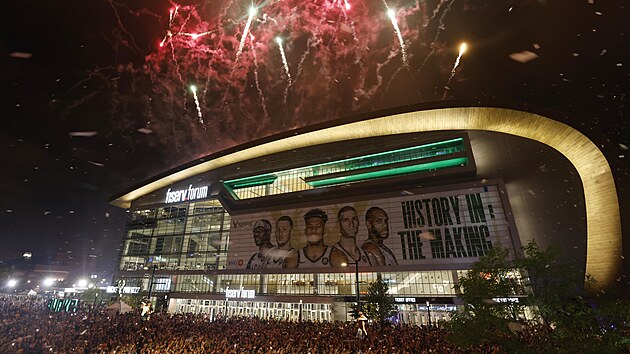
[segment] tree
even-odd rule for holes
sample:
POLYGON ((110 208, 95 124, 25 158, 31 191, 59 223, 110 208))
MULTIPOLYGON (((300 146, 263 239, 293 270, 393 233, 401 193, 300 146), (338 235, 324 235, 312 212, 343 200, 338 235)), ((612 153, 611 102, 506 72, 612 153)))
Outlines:
POLYGON ((573 269, 568 265, 557 261, 560 254, 558 246, 552 246, 542 250, 536 241, 532 240, 523 248, 525 257, 514 261, 515 265, 522 270, 524 286, 527 290, 526 304, 530 306, 534 313, 543 324, 549 330, 552 323, 560 320, 559 316, 564 312, 563 307, 568 299, 583 295, 583 289, 584 279, 579 271, 573 269))
POLYGON ((103 298, 102 292, 99 288, 95 286, 83 292, 83 300, 85 304, 95 304, 100 303, 103 298))
POLYGON ((462 311, 453 315, 451 321, 446 324, 451 341, 463 347, 486 343, 498 344, 505 352, 557 352, 564 353, 587 352, 617 352, 630 350, 630 343, 624 335, 624 326, 630 319, 630 303, 607 294, 600 289, 596 291, 595 280, 587 276, 585 281, 580 270, 558 261, 560 251, 555 245, 543 250, 534 240, 523 247, 524 257, 510 261, 507 249, 495 248, 479 259, 455 287, 465 304, 462 311), (515 333, 517 328, 524 329, 522 337, 515 333), (525 318, 526 309, 530 315, 529 320, 525 318), (517 298, 519 302, 507 301, 517 298))
POLYGON ((363 311, 369 318, 377 319, 380 323, 384 323, 389 318, 396 314, 393 298, 389 296, 389 285, 382 278, 379 273, 376 281, 369 284, 368 289, 368 293, 365 298, 366 300, 363 311))
POLYGON ((137 294, 133 294, 127 295, 121 297, 121 300, 130 306, 135 310, 140 309, 143 301, 148 297, 148 292, 144 290, 140 290, 137 294))
POLYGON ((465 303, 462 311, 453 315, 451 320, 446 325, 450 330, 450 339, 455 343, 461 346, 466 347, 486 342, 499 344, 505 348, 511 347, 516 338, 511 329, 523 322, 522 314, 523 304, 519 301, 525 292, 523 287, 519 280, 519 271, 509 259, 509 250, 495 247, 484 256, 480 258, 464 276, 460 277, 455 289, 465 303))

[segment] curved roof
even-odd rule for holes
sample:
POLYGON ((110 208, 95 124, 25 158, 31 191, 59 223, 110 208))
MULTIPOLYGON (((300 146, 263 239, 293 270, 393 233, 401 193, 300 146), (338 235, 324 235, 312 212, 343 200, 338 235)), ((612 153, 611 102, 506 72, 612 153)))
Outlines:
POLYGON ((376 136, 432 131, 477 130, 498 132, 531 139, 545 144, 563 154, 574 166, 579 174, 583 187, 587 220, 587 250, 586 273, 595 277, 600 285, 605 287, 613 285, 620 271, 622 246, 621 222, 616 189, 611 169, 604 155, 590 139, 572 127, 541 115, 509 109, 485 107, 459 107, 418 110, 402 113, 386 114, 378 117, 334 125, 301 133, 297 132, 277 138, 273 137, 208 156, 157 178, 112 200, 112 204, 122 207, 129 207, 134 200, 159 189, 190 177, 222 167, 280 152, 338 141, 344 141, 376 136))

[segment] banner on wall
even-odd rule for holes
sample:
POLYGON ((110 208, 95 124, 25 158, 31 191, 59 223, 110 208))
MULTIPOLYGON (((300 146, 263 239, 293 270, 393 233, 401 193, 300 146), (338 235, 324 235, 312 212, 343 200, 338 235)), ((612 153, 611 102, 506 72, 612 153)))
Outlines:
POLYGON ((362 266, 392 266, 458 263, 471 264, 495 245, 513 249, 512 234, 497 185, 478 187, 423 194, 412 194, 384 199, 327 205, 262 213, 256 213, 234 216, 230 226, 230 246, 228 256, 228 269, 299 269, 354 266, 355 262, 362 266))

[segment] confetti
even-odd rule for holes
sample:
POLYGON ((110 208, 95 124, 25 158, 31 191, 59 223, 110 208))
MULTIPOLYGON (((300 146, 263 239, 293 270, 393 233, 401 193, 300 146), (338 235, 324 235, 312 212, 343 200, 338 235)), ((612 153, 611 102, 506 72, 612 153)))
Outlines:
POLYGON ((149 134, 153 133, 153 130, 146 128, 140 128, 136 130, 139 132, 145 134, 149 134))
POLYGON ((521 63, 526 63, 539 57, 538 56, 538 55, 532 52, 526 50, 518 53, 513 53, 509 55, 511 59, 521 63))
POLYGON ((75 132, 71 132, 70 131, 69 136, 76 137, 92 137, 97 135, 98 133, 95 131, 77 131, 75 132))
POLYGON ((10 55, 10 57, 21 59, 28 59, 32 57, 32 53, 22 52, 12 52, 10 55))

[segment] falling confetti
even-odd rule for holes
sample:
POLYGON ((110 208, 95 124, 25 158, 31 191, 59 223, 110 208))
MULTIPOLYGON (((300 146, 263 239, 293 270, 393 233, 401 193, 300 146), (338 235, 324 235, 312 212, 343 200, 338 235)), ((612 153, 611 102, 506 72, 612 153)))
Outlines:
POLYGON ((102 163, 100 163, 89 160, 88 162, 96 166, 102 167, 105 165, 102 163))
POLYGON ((538 56, 538 55, 532 52, 526 50, 518 53, 513 53, 509 55, 510 58, 518 62, 522 63, 526 63, 539 57, 538 56))
POLYGON ((76 132, 71 132, 70 131, 69 136, 78 137, 92 137, 97 135, 98 133, 95 131, 78 131, 76 132))
POLYGON ((12 52, 10 55, 10 57, 14 58, 23 59, 28 59, 32 57, 33 56, 32 53, 22 52, 12 52))

